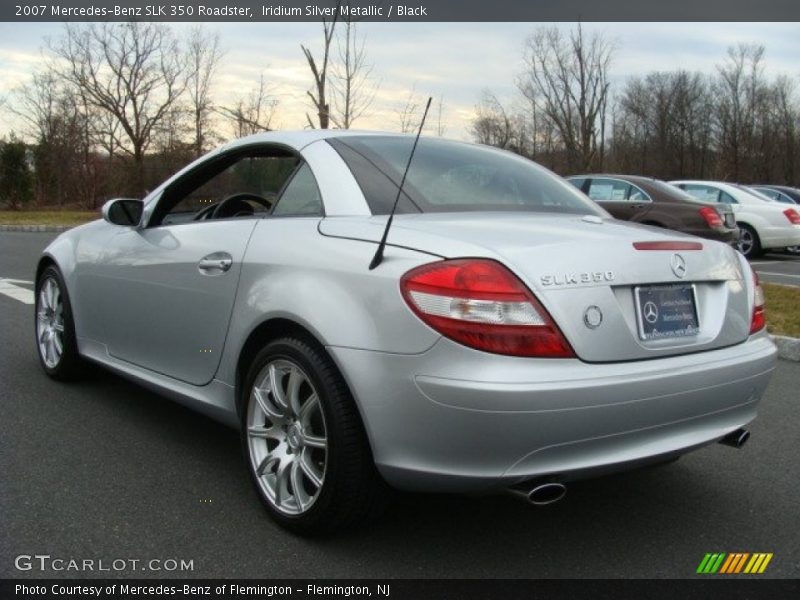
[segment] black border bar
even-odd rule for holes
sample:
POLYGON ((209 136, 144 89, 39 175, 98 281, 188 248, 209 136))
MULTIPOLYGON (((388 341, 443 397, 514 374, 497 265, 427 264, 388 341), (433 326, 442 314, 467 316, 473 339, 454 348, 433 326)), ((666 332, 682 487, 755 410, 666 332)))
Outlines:
MULTIPOLYGON (((795 0, 614 0, 343 0, 342 5, 357 10, 356 18, 361 21, 406 22, 493 22, 519 21, 528 22, 656 22, 663 21, 712 22, 730 21, 753 22, 785 22, 800 21, 800 2, 795 0)), ((334 0, 7 0, 0 3, 0 21, 32 22, 144 20, 166 22, 284 22, 319 21, 340 4, 334 0)))
POLYGON ((478 580, 456 579, 422 580, 418 579, 386 580, 357 579, 351 580, 319 580, 149 579, 0 579, 0 598, 7 600, 18 598, 35 598, 53 600, 68 598, 93 598, 105 600, 204 598, 220 599, 287 598, 319 599, 332 598, 411 600, 426 598, 433 600, 482 600, 492 598, 507 600, 613 600, 629 598, 653 600, 667 599, 672 600, 751 600, 761 598, 779 600, 800 597, 800 581, 793 579, 776 579, 708 576, 681 580, 623 579, 589 580, 530 580, 486 579, 478 580), (248 592, 237 592, 235 586, 240 586, 248 592), (281 588, 292 590, 280 594, 281 588))

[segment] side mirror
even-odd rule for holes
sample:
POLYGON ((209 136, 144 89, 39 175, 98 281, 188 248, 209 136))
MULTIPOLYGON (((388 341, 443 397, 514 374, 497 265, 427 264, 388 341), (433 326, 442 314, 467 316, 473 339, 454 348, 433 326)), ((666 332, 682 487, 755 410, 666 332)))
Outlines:
POLYGON ((103 205, 102 212, 103 218, 108 222, 115 225, 126 226, 136 226, 140 223, 144 207, 143 201, 138 199, 120 198, 110 200, 103 205))

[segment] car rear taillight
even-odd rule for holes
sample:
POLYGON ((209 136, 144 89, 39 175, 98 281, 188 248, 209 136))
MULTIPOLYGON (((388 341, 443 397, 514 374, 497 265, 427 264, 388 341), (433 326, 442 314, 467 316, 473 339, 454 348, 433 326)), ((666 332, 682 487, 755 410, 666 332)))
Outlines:
POLYGON ((708 207, 704 207, 699 209, 700 214, 706 222, 708 226, 712 228, 721 227, 723 223, 722 219, 718 213, 714 208, 708 207))
POLYGON ((790 208, 783 210, 784 214, 789 220, 793 225, 800 225, 800 216, 794 208, 790 208))
POLYGON ((571 347, 549 315, 534 296, 512 272, 496 261, 485 259, 455 259, 426 264, 411 270, 401 278, 400 286, 404 299, 419 318, 439 333, 469 347, 498 354, 532 357, 565 358, 575 356, 571 347))
POLYGON ((763 289, 760 284, 759 278, 756 272, 751 267, 751 271, 753 276, 754 288, 754 306, 751 321, 750 334, 756 333, 765 327, 766 322, 765 311, 765 297, 763 289))

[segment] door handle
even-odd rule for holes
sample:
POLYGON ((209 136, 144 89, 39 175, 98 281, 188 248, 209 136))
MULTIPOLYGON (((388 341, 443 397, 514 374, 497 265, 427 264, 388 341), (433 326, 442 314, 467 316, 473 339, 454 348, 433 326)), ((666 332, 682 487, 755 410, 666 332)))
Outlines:
POLYGON ((229 270, 233 263, 232 257, 227 252, 216 252, 203 257, 198 264, 198 268, 201 273, 210 275, 223 273, 229 270))

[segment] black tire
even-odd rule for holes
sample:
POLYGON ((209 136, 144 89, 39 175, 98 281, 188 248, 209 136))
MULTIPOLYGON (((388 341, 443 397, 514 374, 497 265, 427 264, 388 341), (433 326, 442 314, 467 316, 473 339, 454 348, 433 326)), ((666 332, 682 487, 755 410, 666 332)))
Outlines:
POLYGON ((744 233, 752 237, 752 243, 746 252, 740 245, 739 248, 743 255, 748 259, 752 259, 756 258, 762 254, 762 249, 759 237, 757 233, 750 225, 744 224, 739 224, 740 234, 740 238, 744 233))
POLYGON ((80 358, 77 347, 74 319, 70 301, 65 283, 59 269, 53 264, 44 269, 37 280, 35 288, 34 337, 35 345, 42 367, 47 375, 56 380, 63 381, 72 380, 79 377, 84 371, 84 361, 80 358), (63 331, 60 338, 62 347, 62 354, 55 364, 49 364, 43 355, 39 340, 39 315, 41 307, 41 289, 50 279, 57 285, 60 296, 63 331))
POLYGON ((377 471, 365 431, 354 400, 344 380, 335 365, 322 347, 313 340, 292 336, 272 341, 257 354, 250 365, 241 393, 242 448, 251 479, 260 499, 274 520, 284 528, 301 535, 322 535, 357 527, 370 521, 381 513, 388 497, 388 488, 377 471), (259 481, 251 451, 248 430, 248 415, 255 400, 252 392, 258 376, 269 363, 276 360, 289 361, 297 365, 309 379, 319 398, 327 436, 326 464, 323 482, 313 503, 306 511, 296 515, 285 514, 273 505, 259 481))

